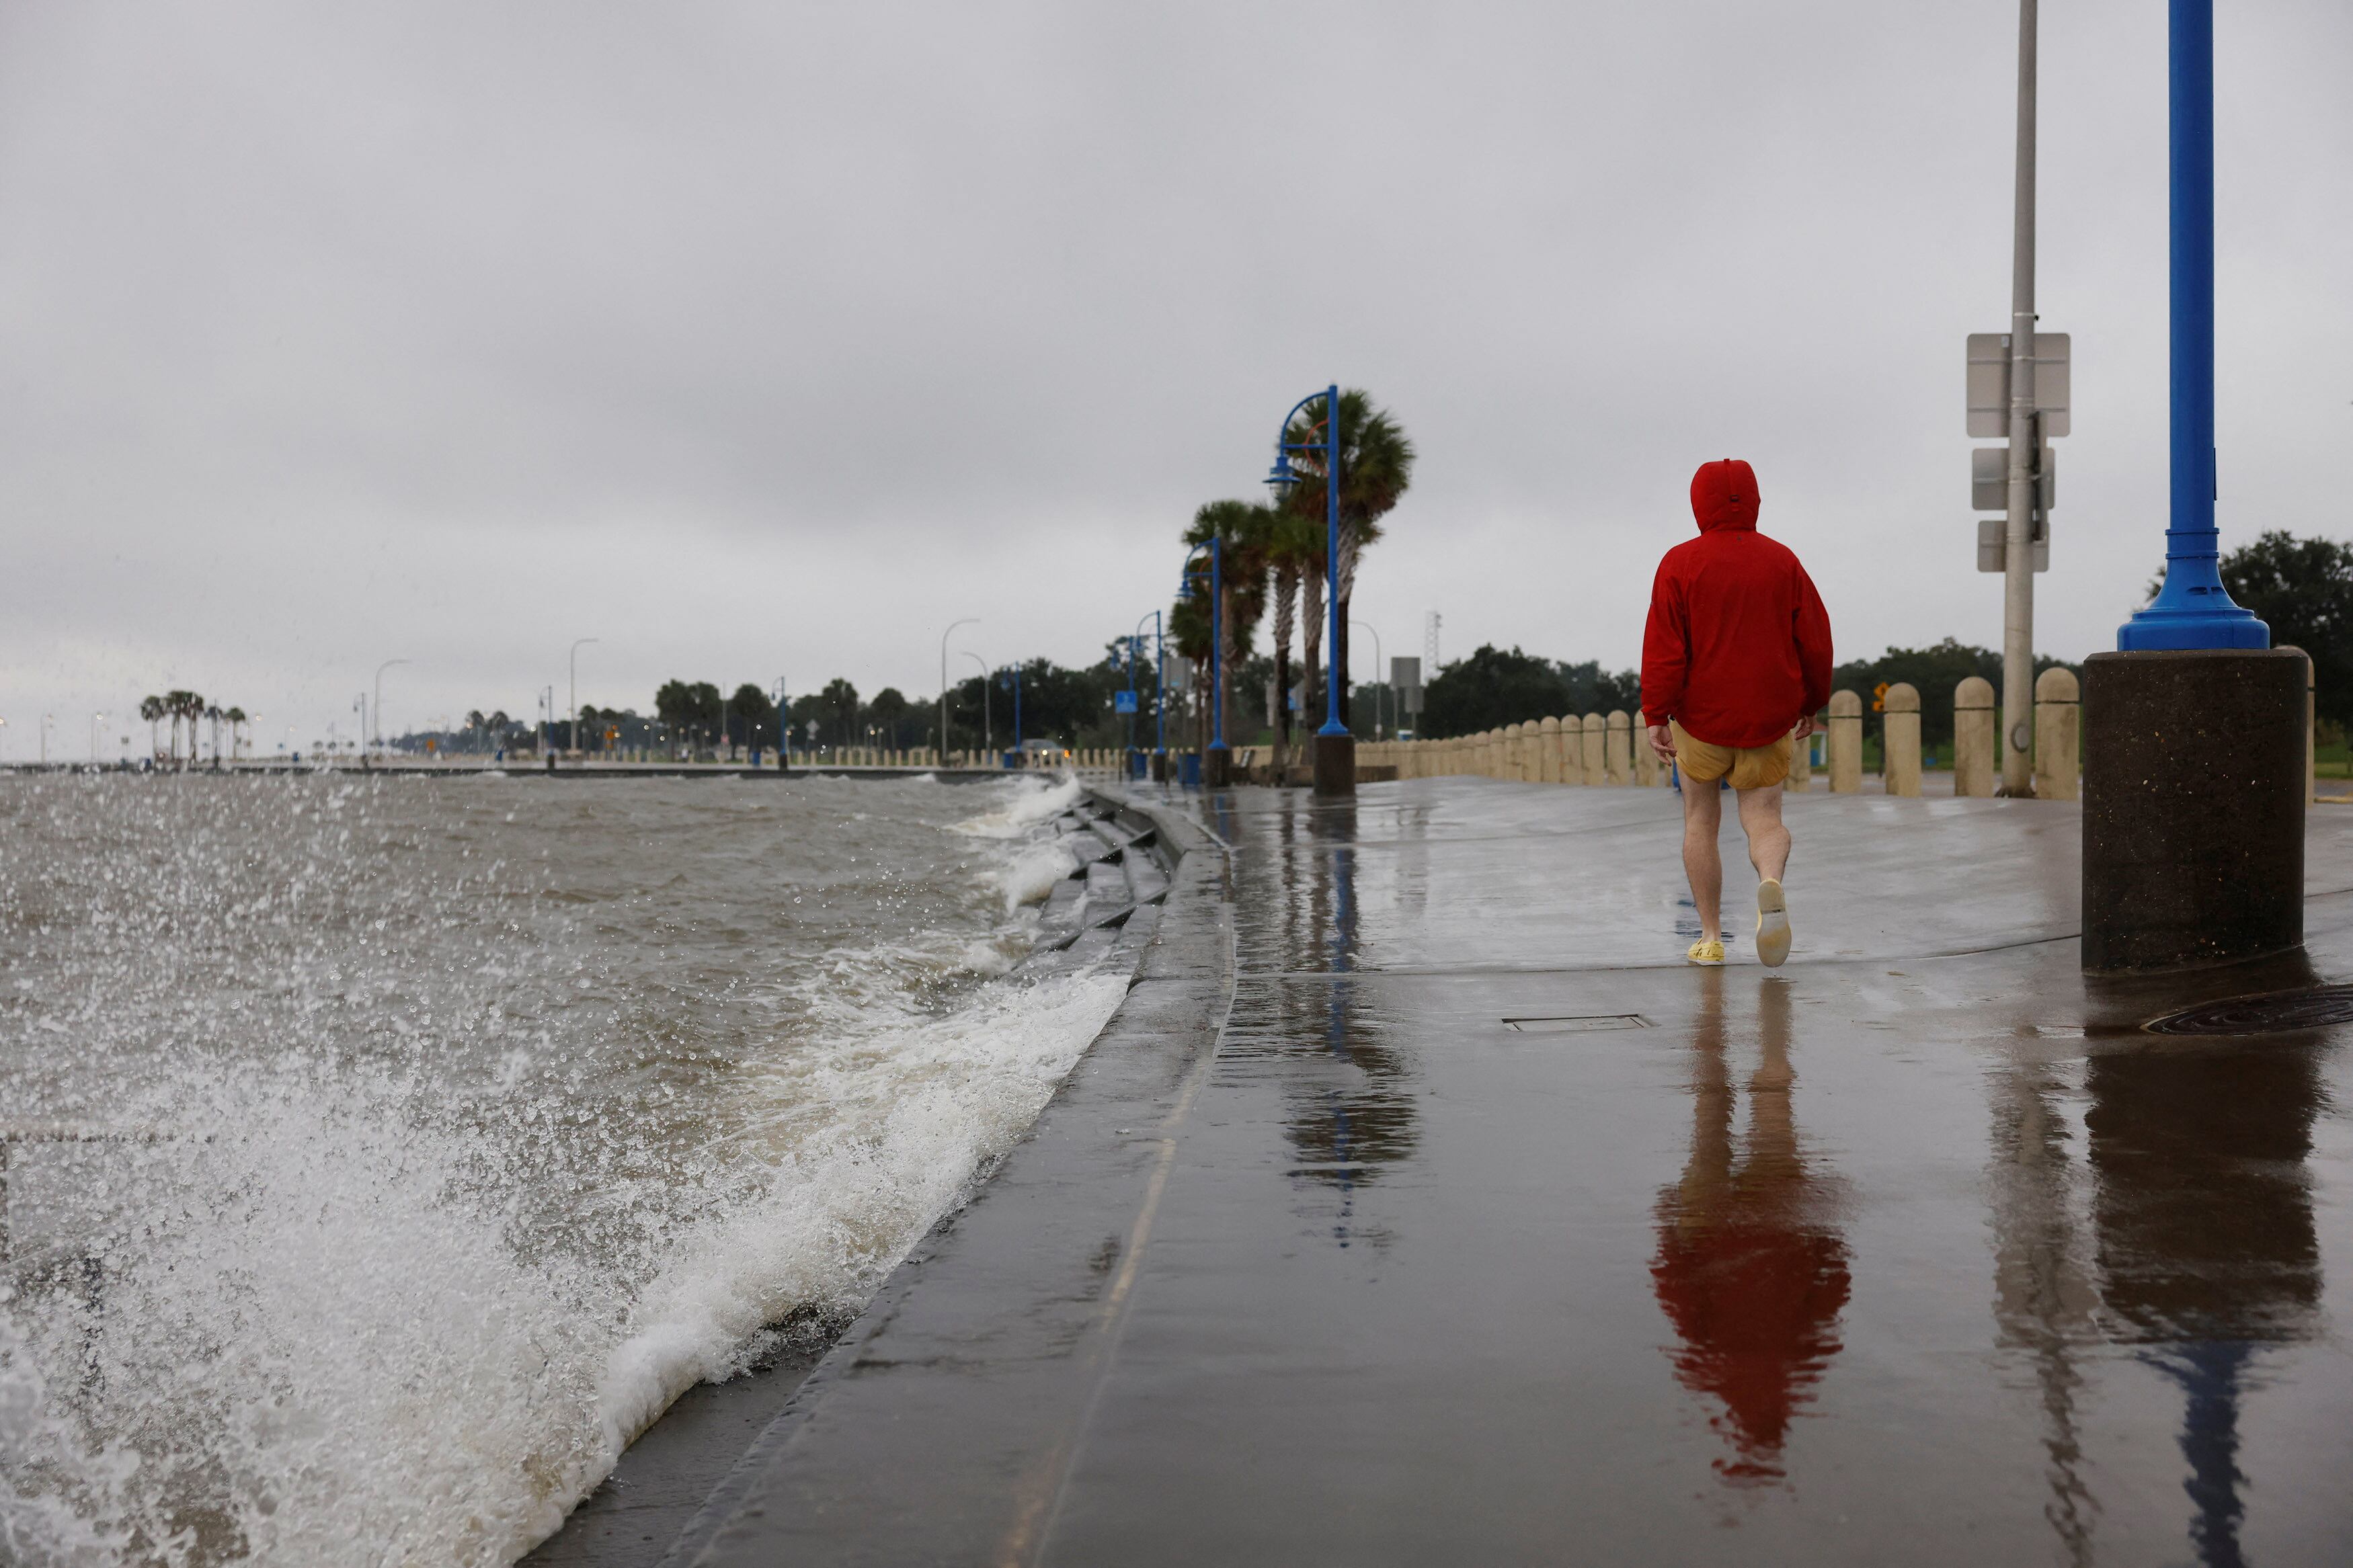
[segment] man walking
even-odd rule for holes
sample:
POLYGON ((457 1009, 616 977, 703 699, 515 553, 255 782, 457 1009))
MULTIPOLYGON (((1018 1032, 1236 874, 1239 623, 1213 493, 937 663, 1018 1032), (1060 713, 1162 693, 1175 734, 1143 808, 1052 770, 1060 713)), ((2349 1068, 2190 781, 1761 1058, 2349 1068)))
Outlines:
POLYGON ((1828 616, 1814 585, 1791 550, 1755 531, 1758 503, 1756 478, 1746 460, 1725 459, 1703 465, 1694 475, 1690 494, 1700 536, 1670 549, 1657 570, 1644 641, 1641 694, 1650 743, 1658 755, 1679 765, 1685 817, 1683 859, 1703 932, 1686 953, 1691 963, 1721 964, 1725 959, 1721 923, 1722 867, 1717 847, 1723 781, 1735 792, 1752 864, 1759 875, 1757 944, 1760 961, 1776 967, 1788 957, 1792 935, 1781 883, 1791 843, 1779 812, 1793 745, 1811 735, 1814 716, 1830 696, 1831 636, 1828 616))

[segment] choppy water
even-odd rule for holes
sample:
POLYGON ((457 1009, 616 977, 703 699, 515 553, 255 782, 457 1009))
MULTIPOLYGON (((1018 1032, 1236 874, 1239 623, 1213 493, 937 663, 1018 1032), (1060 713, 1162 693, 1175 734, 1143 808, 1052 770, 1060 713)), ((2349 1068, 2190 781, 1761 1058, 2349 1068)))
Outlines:
POLYGON ((1075 786, 917 782, 110 777, 0 779, 0 1130, 7 1130, 6 1263, 0 1267, 0 1563, 505 1563, 545 1533, 679 1391, 746 1365, 791 1321, 839 1321, 1030 1121, 1124 991, 1117 975, 1008 976, 1029 942, 1027 910, 1069 863, 1031 834, 1075 786))

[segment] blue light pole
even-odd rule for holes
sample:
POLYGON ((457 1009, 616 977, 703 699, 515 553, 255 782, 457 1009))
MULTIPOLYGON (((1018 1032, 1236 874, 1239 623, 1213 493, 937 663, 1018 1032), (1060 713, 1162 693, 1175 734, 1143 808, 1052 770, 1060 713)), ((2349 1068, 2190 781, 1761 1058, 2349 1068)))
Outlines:
POLYGON ((2310 661, 2297 649, 2270 647, 2270 627, 2232 599, 2219 574, 2215 503, 2213 21, 2211 0, 2168 0, 2170 362, 2170 509, 2166 579, 2156 601, 2118 629, 2118 651, 2094 654, 2084 662, 2080 709, 2083 759, 2081 964, 2087 973, 2155 973, 2293 952, 2304 942, 2310 661))
POLYGON ((1355 792, 1354 736, 1339 717, 1338 692, 1340 679, 1340 615, 1335 576, 1338 560, 1339 529, 1338 485, 1340 447, 1338 390, 1335 383, 1324 393, 1303 398, 1284 417, 1278 436, 1277 460, 1266 481, 1279 497, 1288 494, 1299 479, 1290 464, 1290 453, 1323 451, 1326 498, 1327 543, 1325 585, 1329 622, 1326 678, 1327 720, 1314 737, 1314 792, 1322 795, 1352 795, 1355 792), (1324 405, 1324 431, 1323 442, 1290 442, 1292 420, 1320 397, 1324 405))
POLYGON ((2212 0, 2169 0, 2170 351, 2170 512, 2165 581, 2156 600, 2119 629, 2117 647, 2124 651, 2264 648, 2271 645, 2268 626, 2232 599, 2218 573, 2219 535, 2215 509, 2219 482, 2215 446, 2213 67, 2212 0))
MULTIPOLYGON (((1221 536, 1213 534, 1208 545, 1211 636, 1211 735, 1204 760, 1204 774, 1208 788, 1224 788, 1230 783, 1230 757, 1223 729, 1221 536)), ((1193 584, 1202 574, 1196 567, 1197 556, 1188 560, 1180 584, 1180 597, 1191 597, 1193 584)))
POLYGON ((1165 647, 1163 613, 1156 609, 1146 617, 1141 617, 1130 639, 1140 636, 1143 618, 1149 618, 1154 622, 1155 644, 1155 757, 1164 778, 1166 768, 1166 746, 1165 742, 1166 712, 1165 647))
POLYGON ((1008 668, 1009 682, 1014 699, 1012 747, 1017 756, 1022 750, 1022 737, 1020 680, 1020 668, 1018 663, 1008 668))

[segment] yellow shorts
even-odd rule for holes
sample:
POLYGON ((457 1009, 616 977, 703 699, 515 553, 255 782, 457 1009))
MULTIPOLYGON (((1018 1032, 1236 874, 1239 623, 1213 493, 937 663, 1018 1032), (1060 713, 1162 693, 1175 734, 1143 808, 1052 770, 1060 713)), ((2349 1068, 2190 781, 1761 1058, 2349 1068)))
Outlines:
POLYGON ((1736 791, 1768 787, 1785 782, 1793 754, 1794 736, 1787 735, 1768 745, 1747 748, 1725 747, 1694 739, 1676 722, 1671 726, 1681 776, 1697 783, 1712 783, 1727 777, 1736 791))

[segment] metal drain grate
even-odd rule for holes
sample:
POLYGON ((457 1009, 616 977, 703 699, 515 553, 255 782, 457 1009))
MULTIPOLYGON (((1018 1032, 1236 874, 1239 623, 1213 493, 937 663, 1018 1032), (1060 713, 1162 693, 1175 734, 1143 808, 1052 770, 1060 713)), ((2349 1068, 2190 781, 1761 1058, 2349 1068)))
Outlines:
POLYGON ((1646 1028, 1651 1026, 1649 1020, 1639 1015, 1592 1016, 1541 1017, 1508 1017, 1501 1020, 1507 1027, 1521 1033, 1570 1033, 1646 1028))
POLYGON ((2147 1023, 2143 1028, 2151 1033, 2182 1036, 2255 1035, 2315 1029, 2353 1023, 2353 985, 2337 984, 2227 998, 2187 1008, 2147 1023))

